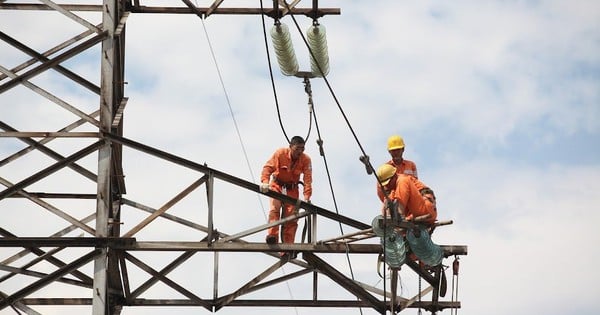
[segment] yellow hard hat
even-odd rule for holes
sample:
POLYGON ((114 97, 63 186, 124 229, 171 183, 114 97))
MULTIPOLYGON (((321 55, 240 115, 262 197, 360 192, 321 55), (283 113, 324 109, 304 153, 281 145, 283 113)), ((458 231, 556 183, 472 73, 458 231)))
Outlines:
POLYGON ((389 164, 385 163, 378 168, 376 173, 383 186, 387 185, 391 179, 396 173, 396 168, 393 166, 389 164))
POLYGON ((405 146, 404 141, 402 137, 398 135, 393 135, 388 138, 388 151, 394 150, 397 149, 403 149, 405 146))

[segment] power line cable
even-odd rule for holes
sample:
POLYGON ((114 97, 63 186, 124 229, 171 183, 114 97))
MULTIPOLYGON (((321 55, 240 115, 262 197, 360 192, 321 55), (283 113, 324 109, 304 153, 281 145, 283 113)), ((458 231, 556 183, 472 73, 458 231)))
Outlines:
MULTIPOLYGON (((329 81, 323 71, 322 67, 317 61, 316 64, 328 89, 353 137, 361 152, 363 157, 368 157, 362 145, 340 103, 329 81)), ((304 43, 313 59, 318 60, 317 59, 310 47, 310 46, 299 25, 293 14, 289 13, 304 43)), ((364 160, 360 160, 364 163, 368 170, 372 170, 374 169, 369 159, 365 158, 364 160)), ((375 172, 370 172, 376 179, 380 186, 383 186, 380 180, 377 176, 375 172)), ((283 0, 283 2, 286 6, 287 10, 291 12, 291 10, 287 1, 283 0)), ((386 302, 386 294, 383 295, 384 303, 386 302)), ((384 292, 386 289, 386 284, 384 280, 384 292)), ((386 200, 390 201, 388 197, 386 195, 386 200)), ((384 269, 384 278, 385 276, 385 267, 384 269)), ((384 253, 384 261, 385 259, 385 251, 384 253)))
MULTIPOLYGON (((216 57, 213 47, 204 22, 204 15, 200 16, 204 32, 215 67, 225 96, 229 111, 233 121, 236 131, 245 159, 247 165, 253 182, 255 179, 244 144, 237 122, 235 115, 232 109, 231 103, 226 89, 216 57)), ((267 218, 264 207, 260 199, 260 195, 256 194, 259 201, 265 220, 267 220, 267 218)), ((292 293, 288 282, 286 282, 291 299, 293 297, 292 293)), ((282 271, 285 273, 282 266, 282 271)), ((263 18, 263 25, 264 23, 264 16, 263 18)), ((262 2, 261 5, 262 8, 262 2)), ((297 309, 296 312, 297 315, 297 309)))
MULTIPOLYGON (((318 136, 317 142, 319 146, 320 155, 322 156, 326 171, 328 181, 336 214, 340 215, 339 212, 337 202, 331 179, 331 175, 329 169, 325 153, 322 140, 315 109, 314 110, 314 105, 312 100, 312 96, 309 97, 312 107, 312 113, 314 118, 315 124, 315 128, 318 136)), ((355 280, 354 273, 351 261, 349 255, 349 247, 347 241, 345 244, 346 251, 345 253, 351 276, 352 279, 355 280)), ((338 221, 341 236, 345 234, 341 222, 338 221)), ((310 86, 310 81, 305 77, 305 81, 307 85, 307 91, 311 91, 310 86)), ((361 314, 363 314, 362 309, 363 308, 359 308, 361 314)))
MULTIPOLYGON (((282 122, 276 90, 272 67, 271 64, 271 60, 268 47, 268 43, 266 31, 266 24, 265 19, 264 8, 261 0, 259 0, 260 5, 261 9, 261 18, 263 33, 263 37, 265 45, 265 49, 267 58, 272 89, 277 110, 277 114, 280 126, 283 133, 288 143, 290 142, 290 140, 286 133, 282 122)), ((290 296, 293 300, 293 294, 290 286, 288 281, 286 281, 286 285, 290 296)), ((283 265, 281 268, 284 275, 286 274, 283 265)), ((298 311, 296 307, 294 308, 296 315, 298 315, 298 311)), ((265 220, 268 221, 268 219, 265 214, 265 220)), ((263 215, 264 213, 264 207, 263 209, 263 215)))

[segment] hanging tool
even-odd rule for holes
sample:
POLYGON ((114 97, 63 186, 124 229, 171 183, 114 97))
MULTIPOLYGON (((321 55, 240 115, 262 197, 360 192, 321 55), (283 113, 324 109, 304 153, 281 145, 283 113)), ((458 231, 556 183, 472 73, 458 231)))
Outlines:
MULTIPOLYGON (((453 302, 458 301, 458 284, 459 264, 459 259, 456 255, 452 265, 453 274, 452 283, 452 294, 451 301, 453 302)), ((454 308, 452 309, 451 310, 451 314, 458 314, 458 309, 454 308)))

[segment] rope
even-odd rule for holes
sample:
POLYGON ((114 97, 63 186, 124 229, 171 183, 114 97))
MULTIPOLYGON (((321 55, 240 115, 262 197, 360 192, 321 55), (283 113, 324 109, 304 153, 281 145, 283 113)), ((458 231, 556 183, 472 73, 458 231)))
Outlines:
MULTIPOLYGON (((309 127, 304 141, 308 141, 312 125, 312 119, 314 116, 318 137, 317 142, 320 154, 323 158, 336 213, 339 214, 337 203, 331 180, 331 176, 323 148, 323 144, 312 97, 312 92, 308 78, 304 78, 305 90, 308 95, 309 115, 309 127)), ((254 182, 254 176, 235 116, 233 112, 229 98, 214 52, 204 21, 204 17, 201 17, 202 24, 204 31, 217 72, 237 134, 252 179, 254 182)), ((279 124, 284 136, 289 143, 289 138, 285 130, 281 117, 281 112, 278 99, 268 46, 264 13, 261 15, 263 30, 263 38, 264 38, 271 82, 279 124)), ((322 77, 336 104, 363 156, 368 157, 345 113, 330 84, 325 75, 322 77)), ((314 59, 314 55, 294 16, 290 15, 311 55, 314 59)), ((351 277, 354 281, 354 273, 350 259, 348 244, 346 244, 346 257, 350 270, 351 277)), ((362 161, 369 171, 374 169, 368 158, 362 161)), ((290 296, 293 298, 292 292, 288 282, 286 282, 290 296)), ((263 210, 263 217, 267 218, 264 207, 261 201, 261 206, 263 210)), ((344 234, 343 228, 341 222, 339 222, 340 233, 344 234)), ((265 11, 260 0, 261 12, 265 11)), ((323 74, 321 67, 317 62, 318 69, 323 74)), ((421 280, 419 277, 419 292, 421 285, 421 280)), ((290 9, 288 3, 284 1, 287 8, 290 9)), ((381 183, 376 175, 374 175, 380 185, 381 183)), ((386 303, 386 296, 384 293, 384 304, 386 303)), ((359 308, 361 315, 363 308, 359 308)), ((386 289, 384 280, 384 292, 386 289)), ((294 308, 297 314, 298 309, 294 308)), ((384 279, 386 278, 384 269, 384 279)), ((260 196, 256 195, 260 200, 260 196)), ((419 308, 419 315, 421 311, 419 308)))
MULTIPOLYGON (((455 256, 455 258, 453 264, 452 288, 451 301, 453 302, 458 301, 458 283, 459 265, 459 261, 458 256, 455 256)), ((458 310, 457 308, 453 308, 452 310, 451 308, 451 314, 455 314, 456 315, 458 314, 458 310)))
MULTIPOLYGON (((233 121, 236 131, 245 159, 247 165, 253 182, 255 179, 245 146, 242 138, 239 129, 231 104, 221 73, 220 69, 217 62, 213 47, 204 22, 204 18, 202 15, 201 20, 204 32, 215 67, 225 96, 229 111, 233 121)), ((259 195, 257 193, 257 197, 263 213, 265 220, 268 218, 266 212, 259 195)), ((263 31, 266 43, 266 35, 264 18, 264 14, 262 16, 263 31)), ((292 299, 293 297, 290 286, 288 282, 286 282, 289 294, 292 299)), ((277 101, 275 86, 274 88, 274 81, 272 80, 274 94, 277 101)), ((299 311, 295 308, 296 315, 299 311)), ((270 71, 271 77, 272 79, 272 71, 270 71)), ((262 10, 262 1, 258 1, 261 2, 261 8, 262 10)), ((285 135, 285 129, 284 134, 288 140, 287 135, 285 135)), ((285 273, 282 266, 282 271, 285 273)), ((278 109, 278 115, 279 113, 279 107, 278 109)), ((270 61, 269 66, 270 68, 270 61)), ((281 119, 280 122, 281 125, 281 119)))
MULTIPOLYGON (((252 180, 254 181, 254 176, 243 141, 231 104, 209 36, 204 21, 204 15, 201 18, 203 28, 216 69, 236 131, 252 180)), ((323 145, 312 98, 312 92, 308 84, 304 89, 309 95, 309 127, 305 141, 307 141, 312 127, 312 119, 314 116, 318 137, 317 141, 320 153, 323 158, 336 213, 339 214, 337 203, 326 158, 323 149, 323 145)), ((284 136, 288 142, 290 141, 282 121, 277 92, 275 85, 268 46, 264 14, 261 14, 263 32, 263 36, 265 44, 271 84, 275 102, 279 124, 284 136)), ((331 85, 324 74, 322 77, 352 135, 360 150, 363 156, 368 157, 339 101, 331 85)), ((290 15, 312 57, 316 59, 314 55, 293 14, 290 15)), ((348 244, 346 244, 346 256, 352 278, 354 281, 354 274, 351 262, 349 256, 349 251, 348 244)), ((368 158, 361 160, 369 171, 374 169, 368 158)), ((267 217, 259 195, 257 195, 265 218, 267 217)), ((289 294, 293 298, 292 292, 288 282, 287 283, 289 294)), ((340 221, 339 223, 340 232, 343 234, 343 228, 340 221)), ((377 176, 373 175, 380 185, 382 183, 377 176)), ((265 12, 261 1, 260 0, 261 12, 265 12)), ((323 74, 321 67, 317 62, 318 69, 323 74)), ((289 4, 283 0, 289 11, 289 4)), ((384 305, 386 302, 386 294, 384 294, 384 305)), ((419 290, 421 283, 419 277, 419 290)), ((384 280, 384 292, 386 288, 384 280)), ((304 83, 308 82, 306 77, 304 83)), ((362 314, 362 307, 359 312, 362 314)), ((384 279, 386 278, 384 269, 384 279)), ((295 307, 296 315, 298 312, 295 307)), ((422 312, 419 308, 419 314, 422 312)), ((368 174, 374 174, 374 172, 368 174)))
MULTIPOLYGON (((241 135, 234 112, 232 108, 229 96, 226 88, 224 82, 214 51, 210 38, 205 25, 204 19, 202 16, 201 20, 203 28, 204 33, 208 44, 212 59, 214 63, 221 86, 224 94, 229 111, 230 115, 232 119, 241 148, 253 183, 255 180, 254 174, 248 157, 247 151, 244 145, 244 142, 241 135)), ((264 207, 261 202, 259 196, 257 195, 262 209, 263 215, 265 219, 267 218, 264 207)))
MULTIPOLYGON (((345 122, 349 129, 363 156, 368 156, 365 151, 349 121, 333 89, 326 76, 322 75, 322 77, 338 108, 345 122)), ((328 178, 336 212, 339 214, 332 186, 328 168, 322 147, 322 142, 318 126, 315 112, 313 107, 313 115, 315 118, 315 124, 319 138, 317 141, 320 147, 320 151, 324 159, 328 178)), ((290 14, 296 28, 313 59, 316 59, 311 49, 309 44, 293 14, 290 14)), ((373 170, 374 168, 367 157, 360 161, 364 163, 367 170, 373 170)), ((382 183, 375 173, 375 172, 367 173, 372 174, 383 189, 382 183)), ((284 0, 283 1, 289 11, 290 9, 289 4, 284 0)), ((321 67, 317 61, 317 65, 321 74, 323 74, 321 67)), ((350 262, 349 262, 352 278, 354 278, 350 262)), ((386 291, 386 281, 384 281, 383 290, 386 291)), ((384 303, 386 305, 386 294, 383 295, 384 303)), ((386 196, 386 200, 391 204, 391 200, 386 196)), ((386 276, 384 267, 384 278, 386 276)), ((360 310, 362 315, 362 307, 360 310)), ((341 222, 340 224, 340 230, 341 228, 341 222)))
MULTIPOLYGON (((271 60, 268 47, 268 44, 264 11, 262 0, 259 0, 260 5, 261 9, 261 19, 263 31, 263 35, 268 64, 270 78, 276 106, 279 123, 282 131, 288 143, 291 141, 285 131, 281 118, 278 100, 272 68, 271 64, 271 60)), ((286 281, 286 285, 290 296, 293 300, 293 294, 290 286, 288 281, 286 281)), ((293 311, 298 315, 298 310, 295 306, 293 311)), ((286 274, 283 265, 281 268, 284 275, 286 274)), ((260 197, 257 193, 257 196, 260 200, 260 197)), ((268 220, 265 215, 266 222, 268 220)), ((264 214, 264 207, 263 212, 264 214)))
MULTIPOLYGON (((326 76, 322 76, 323 79, 337 106, 345 121, 349 129, 352 134, 354 139, 359 147, 360 151, 361 151, 362 155, 366 155, 366 153, 350 123, 345 113, 342 108, 338 99, 326 76)), ((298 23, 294 16, 295 15, 290 14, 291 17, 302 39, 309 51, 314 58, 314 55, 309 46, 306 38, 302 32, 298 23)), ((289 10, 289 6, 286 1, 286 5, 289 10)))
MULTIPOLYGON (((333 98, 342 116, 350 131, 362 154, 365 158, 361 159, 361 162, 364 163, 369 175, 373 175, 381 187, 381 182, 374 172, 369 172, 369 170, 375 170, 370 162, 366 153, 346 115, 332 87, 327 78, 324 74, 321 67, 317 61, 317 66, 327 87, 333 98)), ((312 110, 312 115, 314 118, 318 136, 317 143, 319 147, 320 154, 323 158, 336 213, 339 214, 337 203, 333 189, 330 173, 324 151, 323 145, 312 98, 312 92, 308 83, 305 90, 309 96, 309 109, 312 110)), ((275 101, 279 123, 285 138, 289 140, 282 122, 279 104, 277 97, 270 57, 268 50, 268 45, 264 20, 264 13, 263 16, 263 36, 264 36, 270 75, 275 101)), ((316 59, 314 54, 310 47, 306 38, 303 34, 296 19, 292 13, 290 15, 301 37, 313 59, 316 59)), ((352 279, 354 280, 354 275, 352 265, 349 258, 349 250, 346 243, 346 255, 352 279)), ((284 0, 283 2, 288 10, 290 10, 289 4, 284 0)), ((340 232, 344 234, 341 222, 339 222, 340 232)), ((383 287, 384 293, 386 290, 386 281, 384 281, 383 287)), ((384 304, 386 304, 386 294, 383 294, 384 304)), ((386 277, 386 268, 384 268, 384 280, 386 277)), ((386 196, 389 202, 391 205, 391 200, 386 196)), ((309 81, 305 78, 305 83, 309 81)), ((309 135, 310 133, 310 124, 309 126, 309 135)), ((262 0, 261 2, 261 10, 262 8, 262 0)), ((275 10, 279 6, 275 6, 275 10)), ((306 140, 309 138, 307 134, 306 140)), ((385 252, 384 254, 384 262, 385 260, 385 252)), ((362 307, 360 311, 362 315, 362 307)))
POLYGON ((281 116, 275 83, 273 75, 273 70, 271 64, 271 60, 268 45, 266 26, 264 15, 264 9, 261 0, 259 0, 262 14, 261 15, 264 42, 265 44, 265 48, 267 59, 267 63, 269 68, 269 72, 272 89, 274 96, 275 103, 277 112, 277 115, 280 127, 288 143, 290 140, 286 132, 281 119, 281 116))
MULTIPOLYGON (((287 142, 289 143, 290 139, 285 129, 282 119, 281 115, 281 111, 277 94, 271 61, 270 53, 269 53, 267 36, 266 25, 264 18, 264 11, 262 1, 259 1, 261 6, 261 12, 263 30, 263 36, 265 44, 265 48, 269 70, 270 79, 275 103, 278 121, 283 134, 287 142)), ((312 95, 309 99, 309 125, 306 137, 304 139, 306 143, 309 137, 312 125, 312 118, 311 114, 312 108, 312 95)), ((275 19, 275 24, 280 23, 279 19, 275 19)), ((286 6, 290 7, 286 2, 286 6)), ((309 91, 306 92, 309 93, 309 91)))
MULTIPOLYGON (((303 82, 305 86, 305 93, 306 91, 308 97, 309 117, 309 125, 308 129, 307 134, 304 139, 306 143, 307 142, 308 142, 312 127, 312 115, 314 110, 314 106, 313 102, 311 85, 310 84, 310 80, 305 75, 303 82)), ((322 145, 322 140, 321 143, 322 145)))
MULTIPOLYGON (((321 136, 320 130, 316 113, 313 107, 312 112, 314 118, 315 126, 317 133, 317 142, 319 146, 319 151, 324 163, 328 181, 336 214, 340 215, 339 214, 336 198, 331 179, 331 177, 327 161, 323 147, 323 142, 321 136)), ((345 243, 346 253, 346 258, 349 268, 352 280, 355 280, 352 265, 349 256, 349 247, 347 243, 345 243)), ((341 235, 345 235, 343 229, 341 222, 338 222, 339 227, 341 235)), ((310 89, 310 83, 307 77, 304 82, 307 82, 308 92, 310 89)), ((359 308, 361 315, 362 313, 362 308, 359 308)), ((310 99, 310 103, 312 103, 312 96, 310 99)))

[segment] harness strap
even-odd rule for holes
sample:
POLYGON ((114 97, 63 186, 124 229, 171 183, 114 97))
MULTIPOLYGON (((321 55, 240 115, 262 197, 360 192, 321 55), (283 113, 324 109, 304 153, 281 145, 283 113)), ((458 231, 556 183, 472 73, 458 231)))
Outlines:
POLYGON ((307 236, 307 234, 309 222, 307 217, 305 217, 303 229, 302 230, 301 243, 305 243, 305 240, 307 236))
POLYGON ((297 189, 299 184, 302 184, 303 186, 303 182, 299 181, 295 183, 293 182, 284 182, 279 179, 280 178, 275 177, 274 180, 276 183, 286 189, 290 190, 297 189))

